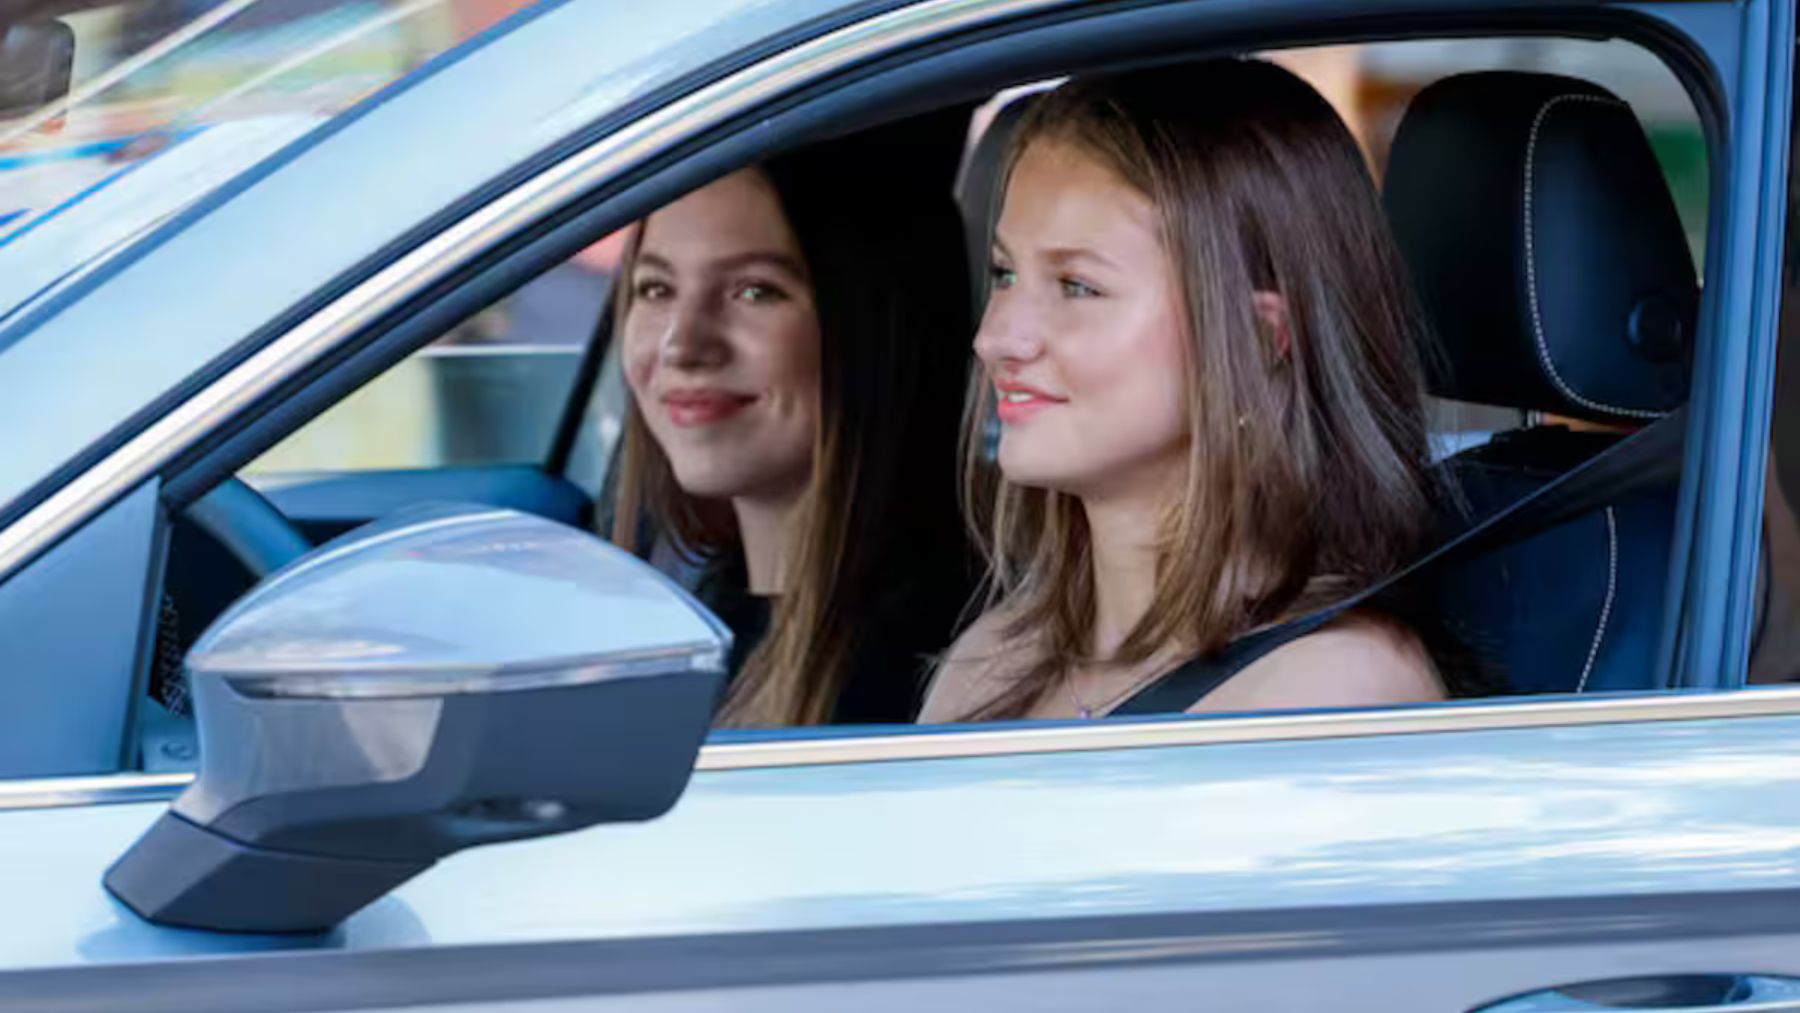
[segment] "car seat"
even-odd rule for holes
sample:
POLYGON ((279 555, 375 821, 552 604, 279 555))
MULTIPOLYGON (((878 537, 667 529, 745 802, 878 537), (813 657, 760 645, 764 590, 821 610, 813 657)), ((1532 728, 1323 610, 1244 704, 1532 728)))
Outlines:
MULTIPOLYGON (((1505 506, 1685 401, 1699 291, 1685 234, 1651 146, 1628 105, 1604 89, 1580 80, 1534 73, 1486 72, 1449 77, 1426 88, 1411 102, 1392 144, 1383 194, 1390 222, 1438 345, 1424 355, 1432 395, 1606 425, 1601 432, 1543 423, 1504 433, 1443 463, 1470 522, 1505 506)), ((1437 573, 1439 606, 1450 629, 1499 668, 1511 693, 1653 689, 1678 487, 1667 481, 1636 491, 1549 530, 1437 573)))

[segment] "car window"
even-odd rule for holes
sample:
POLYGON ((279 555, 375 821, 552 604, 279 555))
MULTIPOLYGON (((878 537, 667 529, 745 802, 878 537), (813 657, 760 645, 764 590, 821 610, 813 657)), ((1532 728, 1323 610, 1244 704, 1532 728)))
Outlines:
MULTIPOLYGON (((1504 693, 1581 692, 1653 688, 1654 652, 1663 620, 1661 587, 1668 576, 1667 545, 1673 535, 1673 486, 1629 495, 1581 520, 1536 537, 1528 552, 1486 559, 1443 593, 1466 615, 1482 619, 1483 627, 1457 629, 1514 673, 1504 693), (1560 582, 1556 570, 1572 557, 1583 561, 1569 580, 1560 582), (1538 606, 1553 587, 1567 596, 1558 606, 1538 606), (1533 646, 1559 640, 1569 648, 1560 654, 1533 646), (1520 590, 1504 607, 1495 603, 1513 587, 1520 590)), ((1705 257, 1708 180, 1706 142, 1698 114, 1678 78, 1650 52, 1626 42, 1534 38, 1377 43, 1265 53, 1310 81, 1337 109, 1356 135, 1376 179, 1383 183, 1397 129, 1410 102, 1427 87, 1456 76, 1501 71, 1557 76, 1585 87, 1599 86, 1622 101, 1645 141, 1693 265, 1688 280, 1695 286, 1705 257)), ((1614 444, 1641 425, 1650 412, 1625 420, 1532 406, 1530 399, 1488 401, 1445 394, 1430 399, 1428 418, 1434 460, 1461 483, 1474 502, 1463 507, 1478 517, 1530 491, 1535 482, 1614 444)), ((596 387, 584 432, 607 433, 615 438, 578 446, 576 466, 604 476, 626 410, 616 352, 607 362, 614 382, 596 387)), ((1007 89, 973 114, 970 130, 971 154, 1001 107, 1056 85, 1056 81, 1007 89)), ((659 562, 690 579, 706 580, 665 555, 659 562)), ((589 489, 602 490, 606 482, 598 476, 589 489)))
MULTIPOLYGON (((1543 222, 1530 219, 1530 186, 1540 129, 1551 111, 1570 104, 1623 105, 1647 148, 1649 173, 1627 172, 1620 180, 1653 201, 1665 190, 1675 245, 1652 243, 1665 258, 1669 297, 1692 311, 1704 262, 1709 178, 1704 131, 1694 105, 1677 76, 1648 51, 1624 41, 1529 39, 1409 41, 1264 53, 1304 77, 1335 106, 1360 142, 1373 174, 1385 188, 1397 131, 1408 108, 1429 86, 1441 92, 1457 78, 1485 76, 1494 86, 1510 80, 1550 89, 1520 139, 1527 169, 1526 242, 1546 242, 1543 222)), ((1448 568, 1436 582, 1434 615, 1457 641, 1488 661, 1502 695, 1656 689, 1655 669, 1674 520, 1674 485, 1638 487, 1580 519, 1448 568)), ((1667 393, 1685 384, 1681 350, 1673 347, 1630 360, 1623 369, 1658 372, 1665 400, 1641 410, 1610 414, 1579 395, 1564 404, 1527 394, 1435 379, 1428 418, 1434 458, 1448 488, 1444 530, 1451 533, 1530 493, 1542 480, 1620 443, 1670 406, 1667 393)), ((1440 305, 1426 307, 1451 363, 1427 362, 1427 369, 1466 375, 1471 344, 1483 340, 1440 305)), ((1524 278, 1534 300, 1519 318, 1537 328, 1536 343, 1554 342, 1557 322, 1534 301, 1555 280, 1524 278)), ((976 136, 1006 106, 1039 87, 1005 91, 976 116, 976 136)), ((1544 348, 1541 365, 1554 375, 1553 352, 1544 348)), ((1578 157, 1606 160, 1614 153, 1593 151, 1578 157)))
MULTIPOLYGON (((533 346, 570 347, 586 340, 598 318, 619 248, 602 243, 451 330, 269 451, 248 471, 345 470, 539 460, 550 415, 533 398, 568 395, 574 356, 515 387, 516 373, 476 375, 533 346), (556 305, 567 312, 540 330, 535 307, 556 305), (562 302, 575 278, 585 298, 562 302)), ((1476 560, 1432 599, 1450 635, 1485 652, 1506 676, 1487 691, 1503 695, 1652 690, 1674 518, 1674 486, 1642 490, 1476 560)), ((1706 224, 1706 149, 1698 118, 1674 74, 1646 52, 1626 43, 1532 39, 1381 43, 1263 54, 1298 73, 1331 102, 1351 129, 1379 185, 1388 185, 1397 130, 1410 103, 1428 88, 1494 70, 1552 73, 1580 88, 1604 87, 1624 102, 1629 129, 1647 138, 1646 163, 1670 202, 1676 248, 1701 261, 1706 224)), ((1546 407, 1540 392, 1500 390, 1492 400, 1440 389, 1428 412, 1433 458, 1473 502, 1455 522, 1467 524, 1528 494, 1549 478, 1622 439, 1656 411, 1598 421, 1577 407, 1563 413, 1546 407)), ((653 518, 635 530, 612 529, 619 492, 619 445, 630 416, 622 338, 613 335, 581 416, 565 475, 594 500, 598 528, 636 546, 653 564, 677 575, 736 629, 747 652, 777 629, 767 608, 738 595, 717 596, 707 582, 734 578, 705 557, 681 553, 653 518)), ((882 131, 952 128, 965 174, 1000 106, 1044 88, 1009 88, 987 107, 947 109, 882 131)), ((932 399, 959 405, 971 364, 966 331, 942 336, 962 363, 932 399)), ((925 647, 908 641, 904 669, 921 678, 949 642, 941 637, 925 647)), ((895 584, 938 590, 929 558, 920 557, 918 571, 897 574, 895 584)), ((663 299, 666 280, 621 279, 635 298, 663 299)), ((1435 320, 1446 345, 1470 344, 1455 319, 1435 320)), ((828 176, 857 180, 868 166, 852 160, 828 176)), ((931 599, 967 619, 966 597, 931 599)), ((720 406, 685 402, 679 409, 695 418, 720 406)), ((909 496, 926 490, 922 473, 907 476, 909 496)), ((919 459, 936 460, 953 449, 947 442, 919 459)), ((735 283, 722 291, 734 299, 750 289, 735 283)), ((737 206, 734 200, 710 204, 721 213, 737 206)), ((887 531, 862 531, 860 537, 879 541, 887 531)), ((845 724, 891 724, 893 717, 845 724)))
POLYGON ((577 373, 603 316, 623 236, 604 240, 521 287, 511 295, 464 322, 308 423, 246 467, 245 473, 328 472, 544 463, 566 411, 577 373))

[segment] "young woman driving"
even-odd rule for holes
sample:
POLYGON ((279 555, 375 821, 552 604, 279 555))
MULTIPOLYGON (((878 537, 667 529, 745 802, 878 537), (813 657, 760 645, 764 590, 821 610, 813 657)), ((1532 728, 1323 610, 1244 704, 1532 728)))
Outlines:
POLYGON ((734 631, 733 673, 719 721, 735 726, 910 722, 918 712, 931 659, 955 634, 975 573, 955 502, 956 441, 971 319, 960 223, 949 196, 949 174, 897 174, 915 132, 817 147, 734 173, 649 215, 626 252, 617 317, 630 400, 613 534, 615 542, 644 552, 657 536, 703 567, 697 593, 734 631))
POLYGON ((1201 666, 1197 689, 1171 709, 1219 710, 1370 705, 1442 699, 1447 689, 1412 628, 1371 607, 1315 616, 1397 569, 1420 552, 1432 504, 1414 307, 1360 150, 1330 106, 1299 78, 1267 62, 1223 60, 1071 82, 1035 100, 1013 140, 994 246, 990 299, 973 345, 984 368, 972 392, 965 496, 990 562, 989 606, 940 664, 921 721, 1105 716, 1153 689, 1175 668, 1201 666), (996 410, 1001 427, 996 477, 972 436, 996 410))

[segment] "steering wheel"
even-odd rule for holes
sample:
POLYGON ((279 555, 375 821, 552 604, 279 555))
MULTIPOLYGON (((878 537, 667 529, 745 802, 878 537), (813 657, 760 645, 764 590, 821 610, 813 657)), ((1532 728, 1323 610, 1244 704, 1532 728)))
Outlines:
POLYGON ((240 479, 232 476, 189 506, 184 517, 222 548, 245 569, 254 580, 259 580, 312 549, 310 542, 267 498, 240 479))

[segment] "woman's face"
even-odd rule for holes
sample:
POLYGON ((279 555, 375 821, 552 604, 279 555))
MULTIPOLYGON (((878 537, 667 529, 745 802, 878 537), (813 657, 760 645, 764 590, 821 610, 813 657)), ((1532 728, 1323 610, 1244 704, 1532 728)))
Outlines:
POLYGON ((630 306, 623 325, 625 374, 640 409, 683 490, 701 497, 786 500, 800 495, 810 478, 819 389, 819 328, 806 266, 771 183, 762 172, 753 169, 736 172, 657 211, 646 220, 631 276, 630 306))
POLYGON ((1181 466, 1188 443, 1183 311, 1179 287, 1159 237, 1157 214, 1151 201, 1082 149, 1061 141, 1039 140, 1027 146, 1011 175, 997 229, 990 299, 974 345, 994 385, 1002 431, 998 460, 1008 481, 1091 497, 1160 493, 1181 466))

